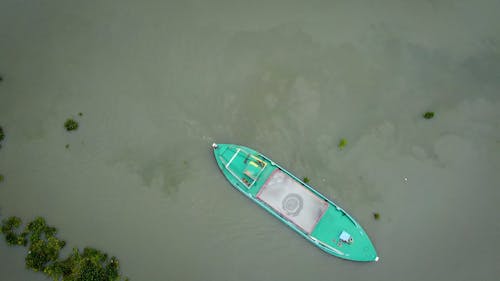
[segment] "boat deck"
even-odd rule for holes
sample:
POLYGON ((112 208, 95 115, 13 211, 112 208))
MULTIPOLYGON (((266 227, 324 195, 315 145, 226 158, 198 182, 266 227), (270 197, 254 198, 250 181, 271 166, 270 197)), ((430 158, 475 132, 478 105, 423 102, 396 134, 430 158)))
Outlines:
POLYGON ((257 198, 272 208, 280 215, 296 225, 306 233, 309 234, 313 231, 316 225, 328 208, 329 204, 280 169, 276 169, 269 177, 257 195, 257 198))

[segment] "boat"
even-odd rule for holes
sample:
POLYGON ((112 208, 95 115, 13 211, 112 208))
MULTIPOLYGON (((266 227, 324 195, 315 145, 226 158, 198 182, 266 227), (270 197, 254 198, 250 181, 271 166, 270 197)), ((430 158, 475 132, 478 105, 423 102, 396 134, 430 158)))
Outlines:
POLYGON ((369 237, 360 225, 344 210, 310 186, 264 155, 250 148, 234 144, 220 144, 214 143, 212 147, 217 164, 228 181, 238 190, 254 202, 314 245, 327 253, 337 257, 349 260, 367 262, 380 260, 369 237))

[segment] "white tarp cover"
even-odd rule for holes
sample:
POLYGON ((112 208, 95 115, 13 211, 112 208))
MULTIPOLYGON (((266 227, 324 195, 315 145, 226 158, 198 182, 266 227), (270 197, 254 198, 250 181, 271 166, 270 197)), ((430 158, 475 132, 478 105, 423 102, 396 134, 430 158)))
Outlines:
POLYGON ((328 207, 328 203, 319 197, 281 170, 277 169, 270 176, 257 195, 258 199, 264 202, 276 211, 309 234, 314 230, 314 228, 328 207))

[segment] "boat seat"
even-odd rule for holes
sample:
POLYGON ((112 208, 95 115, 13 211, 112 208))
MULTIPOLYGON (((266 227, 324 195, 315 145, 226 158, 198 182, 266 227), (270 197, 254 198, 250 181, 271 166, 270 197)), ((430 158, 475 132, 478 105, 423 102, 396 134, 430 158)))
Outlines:
POLYGON ((250 156, 254 159, 255 159, 256 163, 254 161, 254 165, 258 165, 260 167, 264 168, 266 165, 266 163, 259 158, 253 155, 250 156))
POLYGON ((253 175, 251 171, 247 169, 244 171, 244 174, 250 178, 250 179, 255 180, 255 175, 253 175))
POLYGON ((253 180, 255 180, 261 169, 261 167, 255 162, 251 160, 250 160, 246 167, 245 171, 244 169, 244 174, 251 178, 253 180))

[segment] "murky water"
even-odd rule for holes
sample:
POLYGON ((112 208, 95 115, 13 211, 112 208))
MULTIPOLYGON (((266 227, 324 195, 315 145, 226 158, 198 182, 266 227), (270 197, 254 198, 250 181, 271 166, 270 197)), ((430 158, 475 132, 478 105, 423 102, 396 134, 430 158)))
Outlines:
MULTIPOLYGON (((135 280, 495 280, 500 274, 499 172, 500 166, 500 5, 499 1, 403 1, 261 1, 177 1, 5 1, 0 1, 0 72, 4 79, 0 84, 0 124, 8 134, 0 151, 0 173, 6 177, 0 185, 1 216, 18 215, 26 220, 40 214, 60 229, 60 236, 68 241, 68 247, 92 245, 120 258, 124 274, 135 280), (244 144, 263 152, 299 176, 308 176, 313 186, 348 210, 368 231, 382 259, 377 263, 352 263, 322 253, 232 189, 217 168, 209 147, 213 141, 244 144), (63 122, 70 116, 80 121, 80 128, 74 133, 65 132, 63 122), (437 112, 432 120, 423 120, 422 114, 429 110, 437 112), (336 146, 342 137, 349 142, 341 152, 336 146), (381 218, 375 221, 371 212, 380 212, 381 218)), ((0 245, 0 280, 46 280, 43 276, 25 270, 22 249, 7 247, 3 241, 0 245)))

